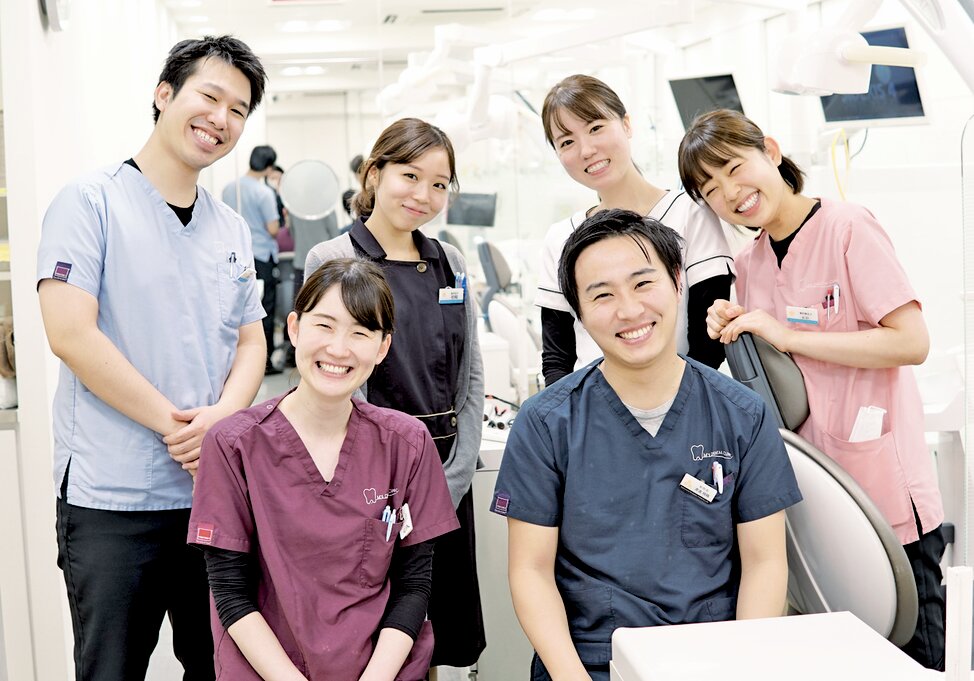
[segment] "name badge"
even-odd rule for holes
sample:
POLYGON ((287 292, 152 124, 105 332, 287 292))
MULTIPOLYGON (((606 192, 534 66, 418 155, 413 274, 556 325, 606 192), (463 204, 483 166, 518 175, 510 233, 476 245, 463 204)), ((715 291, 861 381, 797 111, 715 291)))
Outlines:
POLYGON ((686 473, 680 483, 681 488, 708 503, 711 503, 717 494, 717 490, 713 489, 704 482, 686 473))
POLYGON ((817 308, 809 307, 786 306, 786 318, 788 322, 806 324, 819 325, 817 308))
POLYGON ((455 287, 444 287, 439 289, 439 304, 459 304, 464 302, 464 289, 455 287))
POLYGON ((401 508, 402 524, 399 535, 400 539, 404 539, 410 534, 413 529, 413 523, 408 505, 408 503, 403 503, 401 508))

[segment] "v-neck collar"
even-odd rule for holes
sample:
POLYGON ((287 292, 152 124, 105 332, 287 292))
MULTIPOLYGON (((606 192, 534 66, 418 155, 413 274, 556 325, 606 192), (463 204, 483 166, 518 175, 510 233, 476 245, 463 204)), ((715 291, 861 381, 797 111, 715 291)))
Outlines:
POLYGON ((161 218, 173 233, 191 233, 197 230, 199 209, 202 195, 197 184, 197 194, 193 214, 189 222, 185 226, 158 190, 140 170, 123 161, 119 163, 115 173, 130 173, 134 174, 149 198, 157 205, 161 215, 166 216, 161 218))
POLYGON ((280 408, 280 402, 297 388, 293 388, 271 403, 272 410, 260 420, 264 421, 270 419, 282 442, 300 462, 308 475, 308 481, 317 496, 334 496, 339 492, 347 469, 350 462, 361 419, 359 408, 354 399, 353 401, 345 436, 341 446, 335 470, 331 481, 326 481, 314 461, 310 452, 293 425, 280 408))
POLYGON ((592 368, 594 385, 598 393, 626 428, 632 437, 643 444, 646 450, 657 450, 663 448, 674 431, 688 403, 692 388, 692 369, 689 362, 684 357, 685 363, 684 370, 677 393, 655 437, 646 431, 625 405, 608 382, 597 364, 592 368))

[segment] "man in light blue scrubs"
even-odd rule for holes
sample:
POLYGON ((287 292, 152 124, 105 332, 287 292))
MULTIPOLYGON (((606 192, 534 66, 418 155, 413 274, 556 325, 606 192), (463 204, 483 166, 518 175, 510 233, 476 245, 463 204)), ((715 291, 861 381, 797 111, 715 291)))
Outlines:
POLYGON ((214 676, 207 579, 201 554, 185 544, 195 474, 203 435, 217 420, 251 404, 262 379, 265 356, 249 229, 243 219, 197 184, 200 171, 229 153, 241 135, 248 116, 261 100, 267 76, 258 59, 244 43, 226 36, 183 41, 172 47, 154 92, 155 127, 144 147, 133 158, 107 166, 67 185, 54 199, 45 215, 38 255, 37 279, 42 314, 51 349, 62 361, 53 407, 55 489, 57 493, 58 563, 64 573, 74 633, 75 678, 79 681, 117 681, 143 678, 165 614, 173 626, 174 652, 185 668, 184 680, 212 680, 214 676))
POLYGON ((279 250, 276 238, 281 226, 275 191, 265 181, 274 166, 277 156, 274 149, 267 145, 259 145, 252 150, 247 173, 224 188, 222 196, 224 202, 244 217, 250 229, 254 255, 254 263, 257 279, 263 282, 261 302, 266 315, 263 321, 263 329, 268 355, 264 374, 276 374, 281 372, 271 364, 270 356, 274 349, 274 319, 279 278, 278 260, 279 250))
MULTIPOLYGON (((778 430, 759 396, 732 380, 676 352, 681 262, 680 236, 655 220, 630 211, 610 210, 590 216, 564 244, 558 278, 570 306, 605 355, 525 402, 510 433, 490 510, 508 517, 511 592, 518 617, 536 652, 531 673, 532 680, 608 680, 612 633, 616 628, 777 616, 784 613, 787 581, 783 510, 802 499, 778 430)), ((719 642, 701 641, 701 655, 720 655, 719 642)))

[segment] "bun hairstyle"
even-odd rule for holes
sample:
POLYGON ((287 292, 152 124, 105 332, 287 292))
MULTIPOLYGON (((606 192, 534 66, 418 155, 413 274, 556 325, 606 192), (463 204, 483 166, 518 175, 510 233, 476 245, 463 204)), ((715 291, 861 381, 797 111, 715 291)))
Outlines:
POLYGON ((388 163, 399 164, 411 163, 430 150, 441 149, 447 152, 450 174, 450 187, 453 192, 459 191, 459 185, 456 174, 454 149, 447 135, 437 127, 418 118, 404 118, 394 122, 383 131, 375 143, 368 158, 363 161, 358 172, 358 178, 362 188, 352 199, 351 206, 353 214, 364 219, 368 218, 374 209, 375 195, 375 185, 368 178, 371 169, 375 168, 380 172, 388 163))
POLYGON ((541 114, 545 136, 549 144, 554 148, 554 137, 567 132, 560 123, 559 114, 563 109, 582 121, 589 122, 600 119, 624 118, 627 112, 619 96, 604 82, 594 77, 582 74, 575 74, 564 79, 551 88, 545 98, 541 114))
MULTIPOLYGON (((697 201, 703 200, 700 189, 709 178, 702 166, 720 168, 737 155, 739 150, 751 148, 766 152, 764 132, 741 112, 727 109, 719 109, 699 116, 691 124, 679 146, 678 163, 681 180, 687 193, 697 201)), ((800 193, 804 183, 804 172, 790 159, 782 155, 779 173, 795 194, 800 193)))

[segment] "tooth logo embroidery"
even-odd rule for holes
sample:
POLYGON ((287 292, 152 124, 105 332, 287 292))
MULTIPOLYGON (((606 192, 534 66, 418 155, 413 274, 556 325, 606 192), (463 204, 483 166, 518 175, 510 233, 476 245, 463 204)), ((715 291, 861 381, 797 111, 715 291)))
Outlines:
POLYGON ((372 505, 382 500, 385 500, 393 496, 399 492, 399 490, 395 488, 391 489, 385 494, 378 494, 376 488, 368 488, 363 490, 365 500, 368 505, 372 505))
POLYGON ((705 452, 702 444, 691 445, 690 450, 691 456, 694 461, 701 461, 710 458, 716 458, 731 459, 734 457, 730 452, 722 450, 717 450, 709 452, 705 452))

